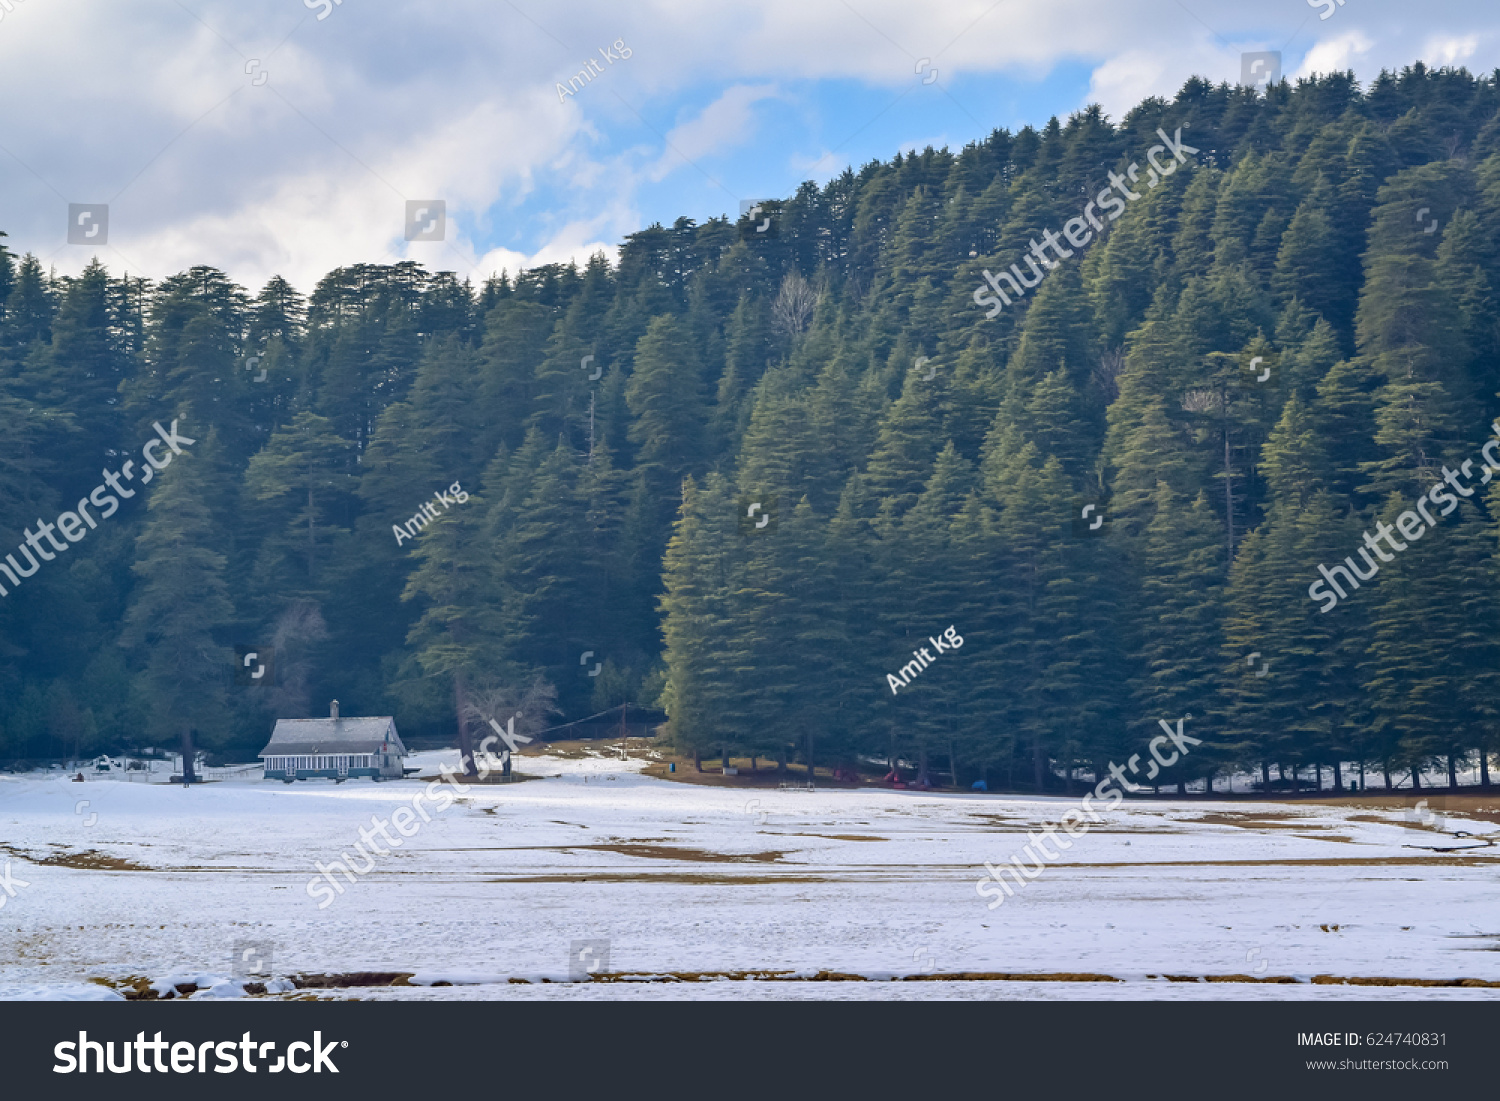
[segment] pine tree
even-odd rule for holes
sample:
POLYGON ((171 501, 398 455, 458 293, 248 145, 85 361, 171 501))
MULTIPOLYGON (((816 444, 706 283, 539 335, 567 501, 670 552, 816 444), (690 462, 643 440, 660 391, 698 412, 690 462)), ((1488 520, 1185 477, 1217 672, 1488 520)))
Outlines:
POLYGON ((214 637, 233 615, 224 577, 225 556, 214 549, 214 529, 205 499, 209 486, 202 457, 183 452, 162 473, 148 503, 148 519, 138 539, 132 572, 139 580, 126 615, 120 642, 138 662, 137 686, 144 698, 150 733, 181 739, 184 780, 193 781, 195 744, 213 745, 226 734, 226 683, 234 655, 214 637))

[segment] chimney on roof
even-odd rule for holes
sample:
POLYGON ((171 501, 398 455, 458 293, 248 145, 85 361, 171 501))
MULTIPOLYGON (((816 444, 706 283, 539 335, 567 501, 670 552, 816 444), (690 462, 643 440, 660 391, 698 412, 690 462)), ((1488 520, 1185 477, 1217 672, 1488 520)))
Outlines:
POLYGON ((330 715, 331 719, 336 720, 340 719, 339 708, 339 703, 336 699, 331 702, 330 715))

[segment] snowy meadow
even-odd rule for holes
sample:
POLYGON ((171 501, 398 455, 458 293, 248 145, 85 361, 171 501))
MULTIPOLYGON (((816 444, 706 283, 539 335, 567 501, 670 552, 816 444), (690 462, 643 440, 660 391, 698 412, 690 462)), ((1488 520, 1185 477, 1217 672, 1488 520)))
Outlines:
POLYGON ((1351 797, 1335 802, 1130 801, 1113 808, 1025 890, 991 910, 975 884, 1069 805, 1068 799, 877 790, 769 790, 681 784, 642 775, 646 759, 597 748, 577 757, 530 751, 520 762, 527 782, 467 787, 354 878, 319 909, 331 868, 376 820, 390 820, 457 752, 418 754, 421 777, 389 783, 231 779, 187 788, 95 777, 80 785, 55 774, 0 778, 0 870, 7 874, 0 920, 0 998, 233 997, 284 998, 1087 998, 1322 999, 1382 997, 1493 999, 1500 991, 1500 851, 1496 807, 1429 794, 1430 811, 1351 797))

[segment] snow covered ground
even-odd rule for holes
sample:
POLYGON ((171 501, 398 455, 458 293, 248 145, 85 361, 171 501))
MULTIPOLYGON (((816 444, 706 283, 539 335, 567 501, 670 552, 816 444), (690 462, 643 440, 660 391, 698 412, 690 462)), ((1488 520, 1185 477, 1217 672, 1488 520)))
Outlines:
MULTIPOLYGON (((55 775, 0 779, 0 867, 15 894, 0 893, 0 998, 112 997, 105 982, 195 983, 198 998, 240 995, 235 972, 276 977, 343 976, 318 996, 400 998, 1091 998, 1370 998, 1371 987, 1309 983, 1313 977, 1500 980, 1500 846, 1449 854, 1431 850, 1477 844, 1450 834, 1500 835, 1500 823, 1445 811, 1446 822, 1372 804, 1126 802, 997 910, 975 892, 985 862, 1006 863, 1033 830, 1077 804, 1073 800, 884 791, 765 791, 678 784, 639 776, 642 760, 601 757, 525 756, 520 767, 541 780, 471 789, 425 823, 341 893, 308 894, 319 863, 354 856, 360 829, 410 803, 423 783, 225 781, 187 789, 93 777, 81 785, 55 775), (568 982, 581 941, 599 941, 586 957, 616 977, 709 980, 568 982), (410 986, 366 986, 348 976, 369 972, 411 974, 410 986), (941 979, 964 972, 1074 979, 941 979), (1296 983, 1200 981, 1234 975, 1296 983), (787 982, 822 972, 841 980, 787 982)), ((1380 997, 1497 999, 1500 988, 1382 988, 1380 997)), ((453 751, 413 759, 431 774, 453 751)))

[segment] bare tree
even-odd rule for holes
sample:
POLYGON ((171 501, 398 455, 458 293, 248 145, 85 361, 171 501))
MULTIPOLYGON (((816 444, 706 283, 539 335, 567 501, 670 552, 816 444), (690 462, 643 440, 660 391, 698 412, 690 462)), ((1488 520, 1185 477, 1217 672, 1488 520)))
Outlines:
MULTIPOLYGON (((490 728, 491 721, 515 732, 515 736, 529 738, 547 728, 549 717, 561 713, 556 705, 557 689, 538 673, 529 684, 521 687, 495 682, 469 689, 463 707, 464 717, 475 722, 483 728, 490 728)), ((476 768, 474 761, 465 762, 467 772, 476 768)), ((507 757, 503 774, 510 775, 510 762, 507 757)))
POLYGON ((267 703, 277 717, 304 717, 309 714, 310 700, 309 679, 313 664, 310 652, 312 645, 328 637, 328 630, 319 604, 315 601, 301 600, 290 603, 277 620, 271 643, 276 657, 277 683, 267 695, 267 703))
POLYGON ((779 332, 795 335, 805 330, 819 301, 820 293, 798 272, 794 269, 784 277, 778 294, 772 305, 772 315, 773 327, 779 332))
POLYGON ((1106 349, 1100 356, 1099 361, 1094 370, 1094 382, 1104 398, 1107 404, 1112 402, 1119 396, 1118 377, 1123 369, 1125 357, 1123 347, 1106 349))

